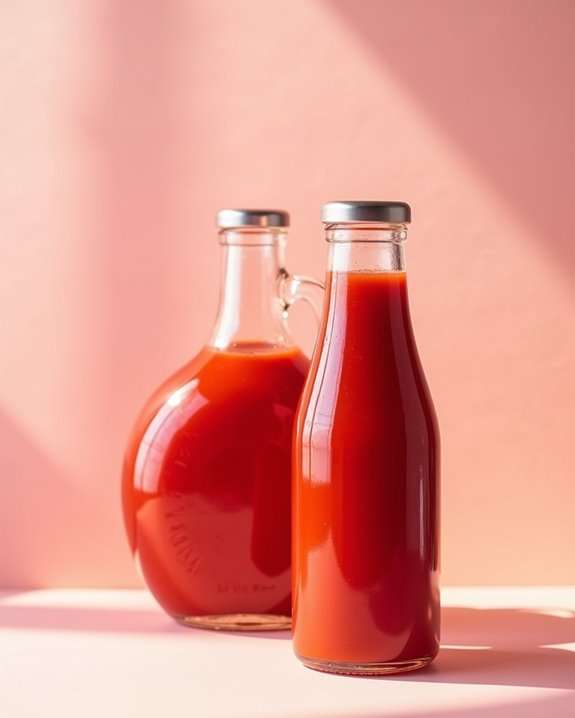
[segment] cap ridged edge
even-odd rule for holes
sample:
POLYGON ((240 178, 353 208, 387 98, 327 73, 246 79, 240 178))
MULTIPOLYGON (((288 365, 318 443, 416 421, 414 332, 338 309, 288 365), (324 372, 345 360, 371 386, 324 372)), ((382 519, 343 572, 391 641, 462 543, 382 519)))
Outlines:
POLYGON ((276 228, 289 227, 290 221, 289 213, 285 210, 271 209, 220 209, 216 216, 216 222, 218 227, 222 229, 238 228, 242 227, 269 228, 276 228))
POLYGON ((328 224, 342 223, 379 222, 402 224, 411 222, 411 209, 408 203, 397 201, 333 201, 323 204, 321 211, 321 221, 328 224))

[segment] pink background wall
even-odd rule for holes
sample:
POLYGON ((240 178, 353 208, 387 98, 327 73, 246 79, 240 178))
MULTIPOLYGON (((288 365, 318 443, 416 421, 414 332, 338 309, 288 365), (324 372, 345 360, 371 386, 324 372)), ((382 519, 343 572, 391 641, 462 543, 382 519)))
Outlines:
MULTIPOLYGON (((183 0, 18 1, 0 5, 0 225, 3 248, 0 276, 2 347, 0 354, 0 583, 4 585, 133 585, 137 580, 124 541, 119 509, 119 470, 124 442, 134 414, 151 388, 199 348, 213 324, 219 264, 212 217, 220 206, 286 206, 293 214, 289 265, 304 273, 322 274, 326 255, 318 219, 320 202, 338 198, 396 198, 411 201, 415 218, 408 250, 412 307, 418 341, 439 412, 443 437, 443 563, 445 583, 575 583, 574 376, 574 91, 575 4, 567 0, 384 0, 375 3, 350 0, 187 2, 183 0)), ((300 309, 297 330, 309 339, 312 320, 300 309)))

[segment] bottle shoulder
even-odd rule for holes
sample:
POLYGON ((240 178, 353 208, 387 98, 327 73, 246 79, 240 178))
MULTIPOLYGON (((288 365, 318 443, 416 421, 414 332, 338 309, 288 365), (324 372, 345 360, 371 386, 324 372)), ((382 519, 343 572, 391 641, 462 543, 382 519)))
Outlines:
POLYGON ((298 424, 301 430, 314 428, 332 431, 343 426, 349 435, 367 435, 377 438, 388 427, 402 427, 401 430, 437 434, 437 418, 431 394, 415 346, 396 350, 389 346, 383 351, 364 352, 349 345, 339 352, 328 346, 314 359, 301 401, 298 424))

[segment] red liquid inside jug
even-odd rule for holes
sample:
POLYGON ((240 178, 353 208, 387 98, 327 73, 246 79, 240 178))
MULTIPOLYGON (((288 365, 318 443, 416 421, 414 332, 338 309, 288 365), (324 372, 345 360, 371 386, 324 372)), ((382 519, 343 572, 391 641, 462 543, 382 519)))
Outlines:
POLYGON ((294 415, 308 367, 308 360, 298 349, 277 347, 263 343, 243 343, 224 350, 206 348, 159 389, 142 412, 129 445, 124 466, 123 493, 124 514, 130 543, 149 589, 167 612, 184 623, 209 627, 273 627, 275 615, 279 622, 290 615, 290 498, 292 434, 294 415))

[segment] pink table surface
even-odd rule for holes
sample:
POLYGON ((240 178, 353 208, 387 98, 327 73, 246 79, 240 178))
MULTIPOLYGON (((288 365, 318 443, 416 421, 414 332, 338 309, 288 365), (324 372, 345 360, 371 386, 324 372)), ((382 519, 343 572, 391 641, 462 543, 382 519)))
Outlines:
POLYGON ((250 634, 222 634, 179 627, 164 615, 145 591, 82 590, 6 591, 0 595, 0 714, 2 718, 55 717, 61 718, 182 716, 200 718, 398 718, 402 716, 461 718, 557 717, 575 716, 575 588, 444 588, 442 650, 433 668, 396 677, 364 679, 326 675, 304 669, 293 656, 288 633, 250 634))

